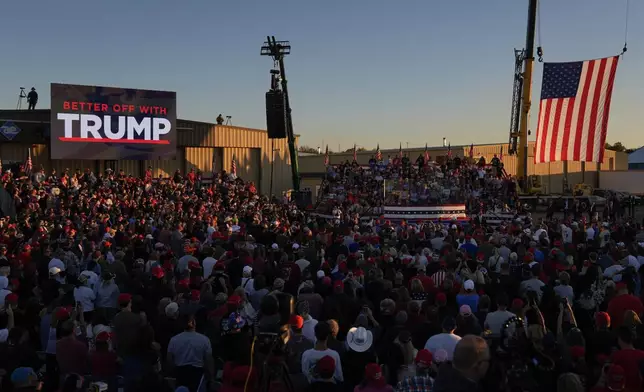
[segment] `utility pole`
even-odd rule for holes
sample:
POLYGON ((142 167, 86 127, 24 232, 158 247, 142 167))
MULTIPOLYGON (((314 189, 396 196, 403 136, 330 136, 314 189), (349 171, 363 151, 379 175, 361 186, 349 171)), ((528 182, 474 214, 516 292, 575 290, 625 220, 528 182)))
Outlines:
POLYGON ((518 177, 523 179, 524 187, 528 187, 528 131, 530 115, 531 103, 532 75, 534 62, 534 45, 538 0, 529 0, 528 15, 526 38, 523 77, 522 106, 519 133, 517 172, 518 177))
POLYGON ((286 132, 288 141, 291 163, 293 188, 295 192, 299 192, 300 188, 300 182, 297 152, 295 142, 295 135, 293 129, 291 110, 287 86, 287 79, 285 74, 284 57, 289 54, 291 47, 289 41, 276 41, 275 37, 267 36, 267 40, 261 48, 261 56, 271 56, 275 62, 279 64, 279 71, 281 78, 281 86, 284 97, 284 106, 286 113, 286 132))

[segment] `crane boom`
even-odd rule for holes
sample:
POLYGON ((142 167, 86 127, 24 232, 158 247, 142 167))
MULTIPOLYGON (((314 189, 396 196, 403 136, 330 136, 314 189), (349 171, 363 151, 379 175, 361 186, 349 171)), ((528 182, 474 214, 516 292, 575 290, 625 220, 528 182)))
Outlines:
POLYGON ((531 104, 532 76, 534 61, 534 45, 538 0, 529 0, 527 29, 526 36, 526 43, 524 51, 524 62, 522 84, 521 115, 518 136, 517 159, 517 175, 521 181, 524 189, 528 187, 528 132, 531 104))
POLYGON ((514 155, 517 153, 519 134, 519 126, 522 109, 521 105, 523 81, 523 73, 524 51, 523 49, 515 49, 515 68, 513 82, 512 106, 511 111, 510 132, 508 152, 509 155, 514 155))

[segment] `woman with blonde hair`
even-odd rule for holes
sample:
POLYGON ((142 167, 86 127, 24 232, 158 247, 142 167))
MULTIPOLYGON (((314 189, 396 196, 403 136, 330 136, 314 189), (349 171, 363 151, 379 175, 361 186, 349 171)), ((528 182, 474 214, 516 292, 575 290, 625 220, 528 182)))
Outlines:
POLYGON ((253 325, 255 320, 257 316, 257 312, 253 307, 247 297, 246 290, 241 286, 234 290, 233 295, 239 296, 242 302, 239 311, 241 315, 246 321, 247 325, 253 325))
POLYGON ((642 323, 637 313, 632 310, 626 310, 624 314, 624 318, 623 325, 632 328, 636 328, 641 325, 642 325, 642 323))
POLYGON ((418 279, 412 279, 410 283, 411 293, 411 300, 418 303, 420 306, 427 299, 427 295, 421 281, 418 279))
POLYGON ((629 327, 633 331, 634 339, 633 344, 636 349, 640 350, 644 350, 644 325, 641 320, 637 313, 632 310, 625 311, 623 325, 629 327))

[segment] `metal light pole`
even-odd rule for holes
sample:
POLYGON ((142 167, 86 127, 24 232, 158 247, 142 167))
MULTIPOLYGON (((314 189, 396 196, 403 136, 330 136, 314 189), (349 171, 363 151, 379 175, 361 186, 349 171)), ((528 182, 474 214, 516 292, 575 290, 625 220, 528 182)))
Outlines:
POLYGON ((287 85, 287 79, 285 74, 284 57, 290 53, 291 46, 289 41, 276 41, 275 36, 267 36, 267 40, 261 48, 261 56, 271 56, 275 62, 279 64, 279 69, 281 77, 281 86, 284 97, 284 105, 286 113, 286 132, 288 141, 291 163, 293 188, 297 193, 300 189, 300 182, 297 152, 295 142, 295 135, 293 129, 291 110, 287 85))

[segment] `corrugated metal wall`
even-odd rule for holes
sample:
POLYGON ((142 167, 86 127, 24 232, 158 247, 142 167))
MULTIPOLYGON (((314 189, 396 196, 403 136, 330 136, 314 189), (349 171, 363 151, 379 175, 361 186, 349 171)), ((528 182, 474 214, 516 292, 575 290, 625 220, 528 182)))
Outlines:
MULTIPOLYGON (((180 129, 178 135, 178 145, 186 147, 222 147, 222 165, 225 170, 230 170, 230 164, 232 157, 232 152, 226 154, 226 150, 234 149, 238 152, 240 157, 244 157, 249 161, 254 160, 259 163, 259 173, 264 174, 260 176, 255 173, 259 185, 258 187, 262 193, 268 193, 270 188, 270 163, 275 160, 274 166, 273 189, 275 193, 285 191, 292 188, 292 178, 288 145, 287 139, 269 139, 266 131, 239 127, 180 121, 177 125, 180 129), (258 154, 257 152, 251 152, 252 149, 259 149, 259 158, 250 158, 252 154, 258 154)), ((197 159, 206 167, 210 167, 211 163, 205 163, 204 158, 197 159)), ((240 177, 247 178, 239 170, 240 177)), ((207 160, 213 159, 211 154, 207 160)), ((202 151, 201 154, 208 154, 202 151)))
POLYGON ((176 158, 173 160, 145 160, 145 169, 152 166, 152 174, 153 178, 157 178, 160 176, 168 178, 173 175, 177 169, 184 173, 185 154, 183 148, 178 148, 177 151, 176 158))
POLYGON ((262 187, 261 178, 262 174, 266 169, 262 167, 262 163, 260 159, 261 155, 261 151, 258 149, 246 148, 223 148, 223 166, 225 171, 230 172, 233 156, 235 157, 237 172, 237 176, 248 181, 252 181, 262 187))
POLYGON ((131 175, 135 177, 140 177, 144 174, 141 170, 141 161, 137 160, 118 160, 116 163, 116 170, 117 172, 122 169, 126 175, 131 175))
POLYGON ((25 162, 28 155, 28 151, 29 145, 18 144, 6 143, 2 143, 0 146, 0 158, 5 162, 25 162))
POLYGON ((69 170, 69 173, 72 174, 78 169, 82 171, 88 168, 92 171, 97 172, 97 161, 93 160, 72 160, 67 159, 63 160, 51 160, 51 167, 56 170, 58 174, 62 174, 65 170, 69 170))
MULTIPOLYGON (((488 163, 493 158, 494 154, 500 156, 501 146, 503 146, 504 157, 503 158, 504 167, 507 173, 513 175, 517 175, 517 157, 507 155, 508 149, 508 144, 500 144, 496 145, 490 145, 474 146, 474 153, 475 159, 483 155, 488 163)), ((534 164, 534 142, 530 142, 528 148, 528 170, 530 174, 541 175, 550 175, 563 173, 564 169, 563 162, 555 162, 534 164)), ((627 153, 618 153, 607 149, 604 156, 604 161, 601 165, 601 170, 626 170, 627 153), (611 157, 614 162, 612 166, 609 164, 611 157)), ((582 162, 571 162, 568 162, 568 173, 582 172, 582 162)), ((597 170, 597 164, 588 162, 585 166, 586 173, 597 170)), ((463 149, 465 154, 469 154, 469 147, 463 149)))
POLYGON ((214 160, 217 172, 223 169, 227 169, 223 164, 223 155, 222 148, 204 147, 185 147, 185 151, 186 173, 192 169, 199 170, 203 173, 203 178, 211 178, 213 169, 213 152, 214 154, 214 160))

